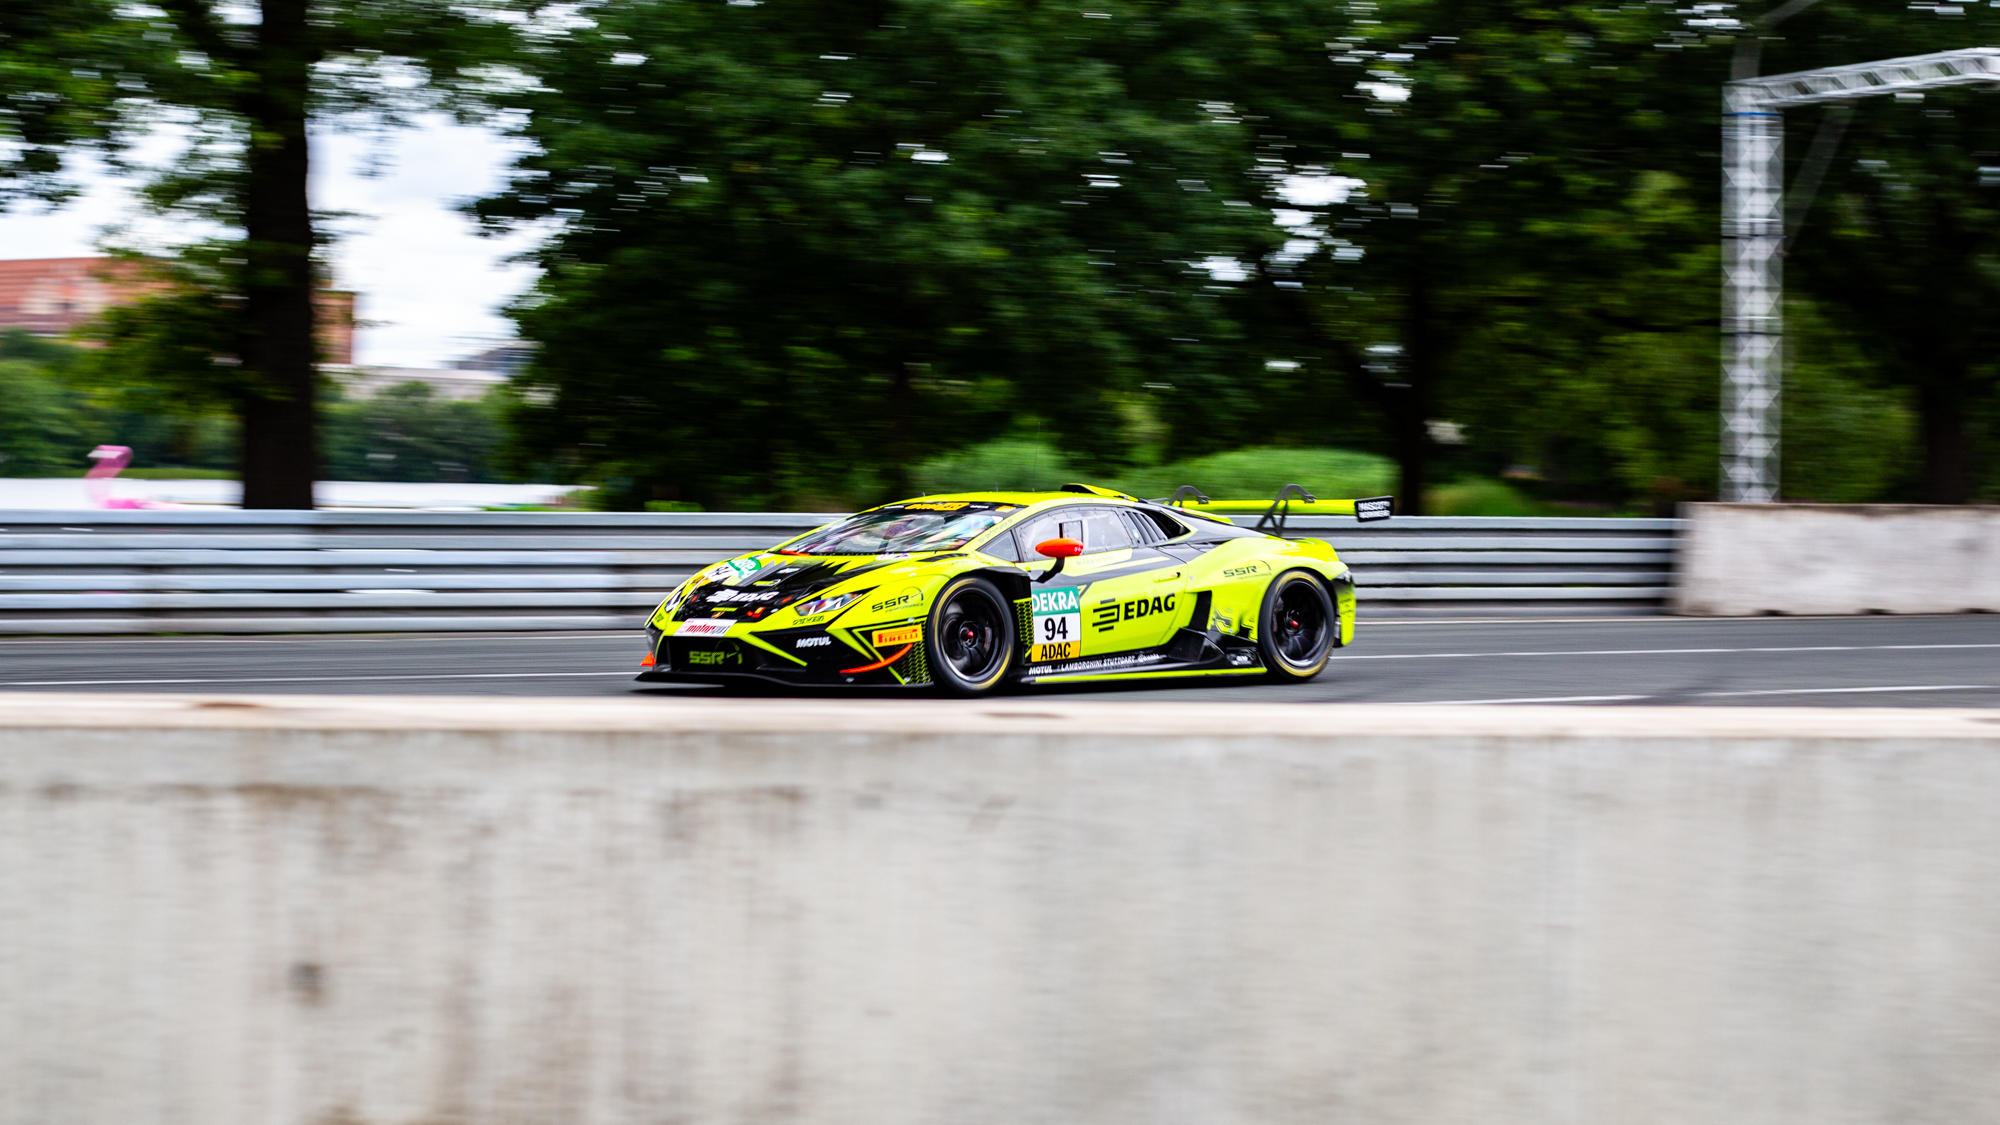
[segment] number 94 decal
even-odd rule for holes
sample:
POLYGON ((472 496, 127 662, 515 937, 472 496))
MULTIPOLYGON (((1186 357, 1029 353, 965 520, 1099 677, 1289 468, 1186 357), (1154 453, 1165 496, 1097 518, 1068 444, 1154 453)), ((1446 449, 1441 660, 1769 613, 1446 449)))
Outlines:
POLYGON ((1080 589, 1075 587, 1033 591, 1033 639, 1029 653, 1029 661, 1037 663, 1075 658, 1079 654, 1081 636, 1080 589))

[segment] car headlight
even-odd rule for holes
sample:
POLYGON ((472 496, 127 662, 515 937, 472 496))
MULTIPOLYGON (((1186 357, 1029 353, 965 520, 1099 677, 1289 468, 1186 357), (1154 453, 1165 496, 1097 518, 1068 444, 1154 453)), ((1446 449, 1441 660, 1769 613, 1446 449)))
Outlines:
POLYGON ((845 607, 863 595, 859 592, 854 592, 795 603, 792 608, 799 616, 808 616, 831 612, 845 607))
POLYGON ((678 612, 683 602, 696 584, 698 575, 684 580, 670 591, 655 612, 664 611, 668 619, 672 619, 678 612))

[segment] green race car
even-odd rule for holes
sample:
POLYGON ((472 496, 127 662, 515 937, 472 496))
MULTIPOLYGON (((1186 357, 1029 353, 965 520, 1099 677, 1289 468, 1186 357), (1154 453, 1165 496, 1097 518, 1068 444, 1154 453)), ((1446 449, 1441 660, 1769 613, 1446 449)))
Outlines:
POLYGON ((1333 649, 1352 642, 1354 622, 1354 580, 1331 546, 1317 539, 1282 537, 1286 514, 1335 512, 1370 521, 1390 516, 1391 498, 1321 501, 1290 485, 1275 502, 1212 501, 1188 487, 1169 501, 1147 501, 1089 485, 1069 485, 1059 492, 995 492, 930 496, 873 508, 762 551, 714 564, 681 583, 653 612, 641 681, 708 682, 755 679, 805 686, 932 687, 956 695, 979 695, 1008 684, 1136 680, 1175 676, 1262 676, 1303 682, 1322 671, 1333 649), (1239 527, 1216 512, 1257 510, 1270 503, 1258 529, 1239 527))

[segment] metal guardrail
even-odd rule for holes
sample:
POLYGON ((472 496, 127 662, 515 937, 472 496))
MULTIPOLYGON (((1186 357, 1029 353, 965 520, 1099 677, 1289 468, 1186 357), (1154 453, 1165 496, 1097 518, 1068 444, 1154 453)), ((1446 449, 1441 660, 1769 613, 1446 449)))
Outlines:
MULTIPOLYGON (((663 593, 704 564, 780 541, 839 517, 830 513, 521 513, 173 511, 98 512, 0 511, 0 634, 229 633, 615 629, 636 628, 663 593)), ((1294 517, 1289 534, 1326 538, 1355 566, 1367 616, 1657 613, 1665 603, 1678 520, 1411 518, 1360 526, 1346 518, 1294 517)))
POLYGON ((1333 545, 1356 572, 1360 612, 1365 616, 1467 616, 1614 615, 1663 613, 1671 591, 1677 538, 1684 521, 1676 519, 1447 517, 1398 517, 1365 525, 1337 517, 1292 517, 1287 535, 1320 537, 1333 545))

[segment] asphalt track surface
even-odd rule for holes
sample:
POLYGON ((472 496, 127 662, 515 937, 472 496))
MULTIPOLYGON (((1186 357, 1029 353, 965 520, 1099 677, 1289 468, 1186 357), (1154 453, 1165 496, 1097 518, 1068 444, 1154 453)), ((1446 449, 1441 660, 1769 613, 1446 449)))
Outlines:
MULTIPOLYGON (((1946 617, 1887 617, 1710 619, 1647 618, 1559 621, 1363 621, 1355 644, 1335 655, 1326 672, 1307 684, 1205 681, 1164 684, 1027 689, 1078 700, 1151 698, 1219 701, 1523 703, 1842 706, 2000 706, 2000 616, 1966 615, 1946 617)), ((0 638, 0 690, 603 696, 638 694, 668 697, 715 688, 632 682, 645 642, 637 633, 489 633, 339 636, 58 638, 0 638)), ((772 687, 738 694, 840 696, 853 692, 798 692, 772 687)))

